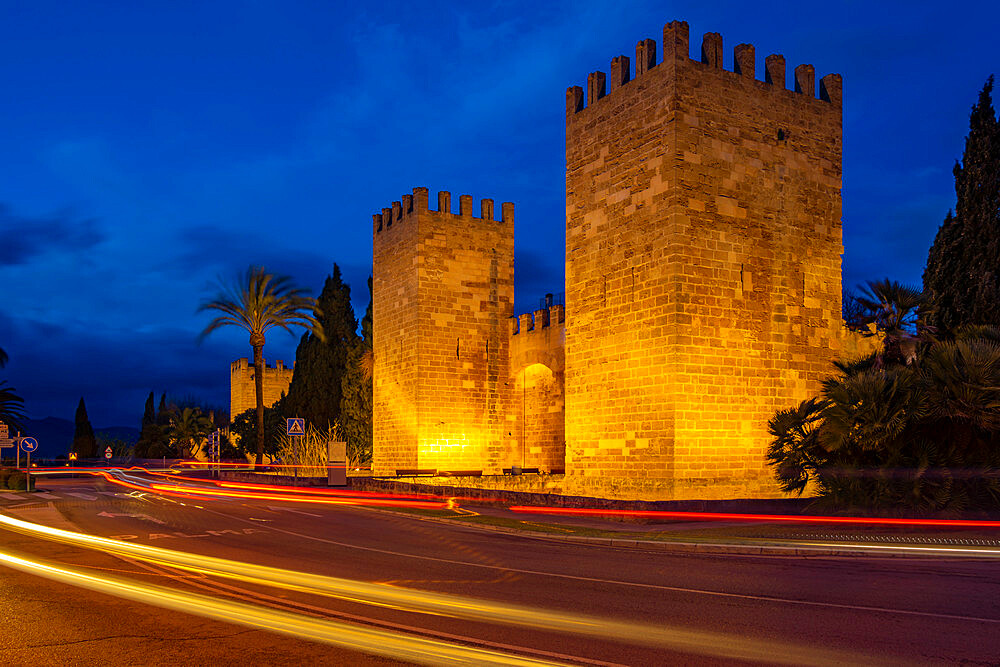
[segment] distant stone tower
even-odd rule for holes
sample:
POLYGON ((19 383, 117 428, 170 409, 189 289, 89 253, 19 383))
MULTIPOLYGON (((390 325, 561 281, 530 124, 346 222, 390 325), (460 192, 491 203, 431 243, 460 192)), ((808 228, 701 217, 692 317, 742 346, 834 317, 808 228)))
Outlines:
POLYGON ((438 193, 438 211, 429 209, 427 188, 418 188, 373 217, 374 467, 374 474, 391 474, 400 469, 474 470, 495 473, 512 457, 508 423, 510 407, 509 360, 510 319, 513 315, 513 203, 503 203, 501 221, 495 221, 493 200, 482 199, 479 217, 473 215, 472 196, 460 196, 459 215, 452 214, 450 193, 438 193))
POLYGON ((688 23, 674 22, 664 26, 663 62, 657 62, 655 41, 643 40, 637 46, 634 78, 627 56, 612 59, 609 78, 602 71, 588 75, 586 102, 580 86, 567 90, 566 381, 567 494, 579 490, 613 497, 706 498, 778 495, 763 457, 768 440, 765 425, 775 409, 789 407, 816 390, 841 342, 841 77, 835 73, 822 78, 817 100, 813 66, 801 65, 794 70, 794 90, 787 90, 784 57, 767 56, 763 81, 757 79, 753 46, 736 45, 734 71, 723 70, 722 38, 716 33, 705 34, 699 60, 689 58, 688 23))
MULTIPOLYGON (((230 419, 234 419, 238 415, 249 409, 256 408, 255 377, 255 369, 246 357, 232 362, 230 371, 231 379, 230 419)), ((293 374, 293 369, 285 367, 282 360, 277 360, 274 367, 265 365, 263 380, 263 400, 265 407, 270 407, 280 398, 282 394, 287 393, 293 374)))

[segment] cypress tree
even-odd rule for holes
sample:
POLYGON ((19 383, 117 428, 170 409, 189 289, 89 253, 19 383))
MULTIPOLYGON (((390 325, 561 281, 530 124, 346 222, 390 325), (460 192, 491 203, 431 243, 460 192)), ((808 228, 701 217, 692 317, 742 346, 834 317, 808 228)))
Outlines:
POLYGON ((159 425, 165 425, 169 423, 170 417, 170 411, 166 401, 166 397, 165 392, 162 393, 156 415, 156 423, 159 425))
POLYGON ((963 158, 953 167, 957 202, 954 214, 949 211, 930 250, 924 276, 924 288, 929 297, 931 306, 927 316, 927 323, 946 332, 965 324, 1000 325, 1000 310, 995 306, 1000 300, 1000 180, 1000 128, 992 102, 993 77, 991 76, 980 93, 979 98, 970 115, 970 130, 966 138, 963 158))
POLYGON ((361 324, 362 334, 352 347, 348 356, 348 367, 342 379, 341 429, 346 442, 349 458, 355 463, 367 463, 371 461, 373 436, 372 425, 373 387, 372 378, 365 368, 372 353, 372 277, 368 278, 369 302, 361 324))
POLYGON ((147 457, 152 444, 159 442, 161 438, 161 431, 156 422, 156 413, 154 409, 154 394, 151 390, 147 398, 141 423, 141 429, 139 438, 135 446, 134 452, 136 457, 142 458, 147 457))
POLYGON ((317 303, 316 317, 325 334, 326 342, 311 333, 307 333, 302 336, 296 352, 295 368, 284 406, 284 415, 291 417, 303 417, 310 424, 322 429, 339 421, 342 395, 342 380, 347 368, 349 351, 357 338, 357 323, 350 301, 350 287, 343 282, 339 266, 334 264, 332 275, 327 278, 317 303))
POLYGON ((71 451, 76 452, 80 458, 94 458, 97 454, 97 447, 95 435, 87 414, 83 397, 82 396, 75 414, 75 428, 71 451))

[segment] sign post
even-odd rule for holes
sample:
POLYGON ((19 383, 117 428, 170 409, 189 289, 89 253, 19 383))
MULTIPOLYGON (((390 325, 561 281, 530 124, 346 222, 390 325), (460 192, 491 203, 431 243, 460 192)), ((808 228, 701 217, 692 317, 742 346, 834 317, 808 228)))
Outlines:
MULTIPOLYGON (((16 446, 15 440, 9 437, 9 428, 7 424, 1 421, 0 422, 0 453, 2 453, 2 449, 7 447, 16 446)), ((2 458, 1 454, 0 458, 2 458)))
POLYGON ((211 435, 210 456, 210 461, 216 464, 214 467, 215 478, 219 476, 220 466, 219 464, 220 460, 220 432, 217 428, 211 435))
POLYGON ((32 489, 31 480, 31 453, 37 449, 38 443, 36 439, 31 437, 20 438, 20 445, 19 449, 23 449, 27 456, 26 479, 26 489, 29 493, 32 489))
POLYGON ((298 446, 299 442, 296 438, 302 438, 305 434, 305 418, 286 418, 286 433, 292 441, 293 449, 293 455, 295 459, 295 464, 293 468, 294 483, 297 487, 298 479, 299 450, 298 446))

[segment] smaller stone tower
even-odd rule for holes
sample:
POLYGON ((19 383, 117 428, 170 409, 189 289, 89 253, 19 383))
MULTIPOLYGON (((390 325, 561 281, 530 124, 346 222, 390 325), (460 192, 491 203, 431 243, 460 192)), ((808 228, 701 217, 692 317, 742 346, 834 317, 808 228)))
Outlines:
POLYGON ((373 216, 374 474, 390 474, 400 469, 477 470, 492 473, 509 464, 510 446, 509 321, 513 314, 513 203, 502 203, 500 221, 495 219, 493 200, 482 199, 479 216, 473 214, 473 197, 461 195, 458 214, 451 213, 451 194, 439 192, 437 211, 429 208, 427 188, 418 188, 373 216))
MULTIPOLYGON (((254 367, 245 357, 231 363, 230 375, 231 379, 231 391, 230 414, 231 419, 245 411, 256 407, 254 367)), ((273 367, 265 364, 263 381, 264 403, 265 407, 270 407, 280 398, 283 393, 287 393, 293 374, 293 369, 285 367, 282 360, 277 360, 273 367)))

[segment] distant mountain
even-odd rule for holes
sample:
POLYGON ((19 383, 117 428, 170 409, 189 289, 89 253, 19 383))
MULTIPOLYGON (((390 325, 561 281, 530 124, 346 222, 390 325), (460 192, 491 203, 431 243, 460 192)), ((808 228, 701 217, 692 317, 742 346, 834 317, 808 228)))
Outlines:
MULTIPOLYGON (((53 458, 59 455, 67 454, 72 443, 75 426, 74 421, 52 417, 41 419, 23 419, 22 423, 26 430, 22 435, 34 437, 38 441, 39 445, 36 455, 46 458, 53 458)), ((117 426, 111 427, 94 427, 95 434, 99 439, 103 434, 107 437, 121 439, 133 445, 139 438, 139 429, 131 427, 117 426)), ((5 450, 4 456, 9 456, 10 450, 5 450)))

